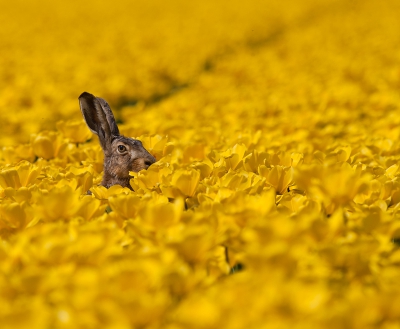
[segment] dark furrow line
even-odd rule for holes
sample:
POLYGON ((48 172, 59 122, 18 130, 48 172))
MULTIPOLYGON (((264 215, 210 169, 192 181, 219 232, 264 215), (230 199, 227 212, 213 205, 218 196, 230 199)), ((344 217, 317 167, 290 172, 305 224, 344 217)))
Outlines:
POLYGON ((297 28, 311 24, 317 19, 319 19, 323 16, 337 10, 341 11, 346 10, 347 6, 343 6, 343 4, 352 5, 345 1, 341 0, 330 4, 313 8, 305 15, 296 20, 290 24, 280 26, 265 36, 253 39, 248 39, 233 45, 227 46, 225 50, 206 59, 200 67, 200 69, 196 75, 191 79, 183 83, 173 83, 167 92, 159 94, 155 94, 146 99, 123 99, 115 108, 119 108, 130 105, 135 105, 140 102, 144 102, 148 105, 154 105, 186 89, 195 83, 199 76, 206 72, 212 72, 217 62, 222 60, 222 59, 232 55, 238 50, 245 49, 255 49, 269 45, 280 39, 289 29, 297 28))

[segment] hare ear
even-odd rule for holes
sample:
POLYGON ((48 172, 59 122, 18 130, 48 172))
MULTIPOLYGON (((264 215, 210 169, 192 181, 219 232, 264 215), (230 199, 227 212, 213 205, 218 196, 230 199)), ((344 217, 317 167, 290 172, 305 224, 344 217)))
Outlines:
POLYGON ((120 135, 119 130, 117 125, 113 114, 111 109, 109 105, 104 99, 97 97, 98 102, 99 101, 102 108, 106 116, 107 121, 109 125, 111 133, 114 136, 118 136, 120 135))
POLYGON ((111 146, 111 142, 112 136, 111 131, 105 112, 104 112, 100 102, 95 96, 90 93, 84 92, 79 97, 81 111, 86 122, 90 130, 94 133, 99 136, 100 143, 104 151, 109 150, 111 146))

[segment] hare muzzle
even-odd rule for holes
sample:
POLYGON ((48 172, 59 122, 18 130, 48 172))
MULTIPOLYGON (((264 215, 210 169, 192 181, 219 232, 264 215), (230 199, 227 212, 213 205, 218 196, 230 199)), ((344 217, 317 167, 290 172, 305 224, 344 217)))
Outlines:
POLYGON ((132 171, 138 172, 139 171, 143 169, 148 169, 152 164, 156 162, 155 158, 149 154, 149 156, 142 158, 135 159, 133 162, 132 171))

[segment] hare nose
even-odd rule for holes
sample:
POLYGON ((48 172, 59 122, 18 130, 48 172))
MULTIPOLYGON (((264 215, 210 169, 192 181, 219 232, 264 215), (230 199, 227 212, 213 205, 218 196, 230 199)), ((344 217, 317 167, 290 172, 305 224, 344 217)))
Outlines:
POLYGON ((149 160, 145 160, 144 163, 147 167, 151 166, 154 162, 149 160))
POLYGON ((144 164, 147 168, 146 169, 152 165, 152 164, 156 162, 156 159, 151 155, 149 155, 149 156, 143 159, 144 160, 144 164))

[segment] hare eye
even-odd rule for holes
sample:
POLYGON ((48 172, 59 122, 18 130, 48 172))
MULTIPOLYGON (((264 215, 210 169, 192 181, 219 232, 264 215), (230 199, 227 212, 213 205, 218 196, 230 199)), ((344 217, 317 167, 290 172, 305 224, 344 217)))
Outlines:
POLYGON ((118 150, 121 154, 122 153, 126 151, 126 147, 123 145, 118 145, 118 150))

